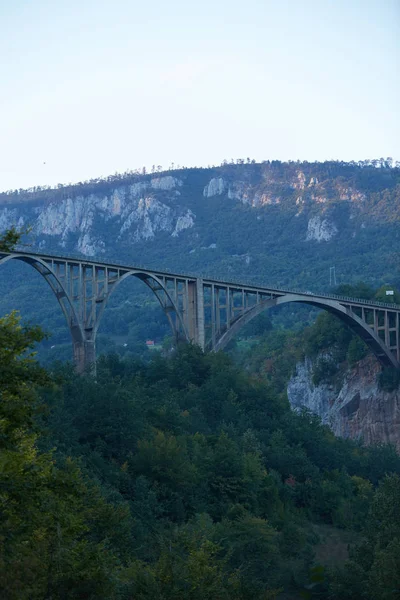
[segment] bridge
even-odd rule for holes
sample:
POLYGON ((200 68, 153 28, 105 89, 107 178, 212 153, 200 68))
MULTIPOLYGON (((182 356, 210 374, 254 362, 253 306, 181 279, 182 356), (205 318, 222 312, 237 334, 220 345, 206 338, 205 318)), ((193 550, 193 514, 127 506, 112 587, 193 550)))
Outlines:
POLYGON ((383 365, 400 368, 400 305, 375 302, 359 299, 323 294, 315 294, 286 289, 278 289, 261 286, 161 271, 78 257, 52 255, 15 250, 11 252, 0 252, 0 266, 12 260, 17 260, 29 264, 47 281, 58 301, 65 316, 72 338, 74 359, 77 371, 81 373, 95 365, 96 355, 95 349, 96 335, 103 313, 112 292, 128 277, 136 277, 149 287, 157 298, 169 321, 175 340, 182 340, 198 344, 202 349, 215 351, 223 349, 244 325, 266 309, 292 302, 309 304, 332 313, 344 322, 362 338, 383 365))

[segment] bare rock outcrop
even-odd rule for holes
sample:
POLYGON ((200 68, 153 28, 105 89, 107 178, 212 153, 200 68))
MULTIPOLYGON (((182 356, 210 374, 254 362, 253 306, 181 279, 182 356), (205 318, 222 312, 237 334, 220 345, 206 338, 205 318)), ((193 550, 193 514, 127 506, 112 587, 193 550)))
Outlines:
POLYGON ((345 373, 342 383, 338 386, 323 384, 314 386, 312 382, 312 363, 309 358, 297 365, 296 373, 289 381, 287 391, 289 400, 293 408, 297 409, 304 407, 319 415, 324 423, 328 424, 336 435, 354 439, 362 439, 366 444, 389 443, 395 445, 400 451, 400 389, 390 392, 379 389, 378 380, 381 369, 379 365, 373 357, 368 356, 345 373))

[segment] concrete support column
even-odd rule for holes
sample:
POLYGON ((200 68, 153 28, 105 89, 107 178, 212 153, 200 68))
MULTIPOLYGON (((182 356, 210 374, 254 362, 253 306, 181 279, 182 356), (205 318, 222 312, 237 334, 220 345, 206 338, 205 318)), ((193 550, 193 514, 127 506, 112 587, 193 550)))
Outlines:
POLYGON ((189 338, 191 342, 197 343, 197 290, 197 283, 194 281, 189 281, 187 284, 187 321, 186 325, 189 338))
POLYGON ((189 281, 187 285, 187 322, 186 324, 189 338, 191 342, 198 344, 204 351, 205 343, 205 328, 204 305, 204 301, 203 280, 199 278, 194 281, 189 281))
POLYGON ((389 315, 387 310, 385 310, 384 313, 384 327, 385 339, 385 343, 390 349, 390 343, 389 324, 389 315))
POLYGON ((84 341, 74 341, 73 346, 74 362, 77 373, 82 374, 88 372, 95 374, 96 370, 96 359, 95 340, 86 340, 84 341))
POLYGON ((396 313, 396 337, 397 355, 397 359, 400 363, 400 317, 399 313, 396 313))
POLYGON ((378 334, 378 328, 379 324, 378 317, 378 310, 376 309, 375 308, 373 312, 374 316, 374 325, 373 327, 376 334, 377 336, 378 334))
POLYGON ((231 320, 231 294, 230 289, 228 286, 226 289, 226 324, 228 329, 229 329, 231 320))
POLYGON ((211 345, 213 350, 215 348, 216 340, 216 316, 215 295, 215 288, 214 284, 212 284, 211 289, 211 345))
POLYGON ((197 343, 204 351, 205 345, 205 328, 204 305, 204 297, 203 282, 202 278, 197 278, 196 282, 197 292, 197 339, 197 343))
POLYGON ((219 336, 221 331, 220 304, 220 288, 217 287, 215 291, 215 297, 216 295, 215 302, 215 316, 216 320, 215 322, 217 335, 219 336))

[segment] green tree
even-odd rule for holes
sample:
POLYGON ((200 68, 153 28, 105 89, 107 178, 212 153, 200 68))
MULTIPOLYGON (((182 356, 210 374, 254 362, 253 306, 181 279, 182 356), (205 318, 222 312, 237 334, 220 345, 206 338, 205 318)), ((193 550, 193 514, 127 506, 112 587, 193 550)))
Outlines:
POLYGON ((19 243, 23 235, 29 233, 31 230, 31 228, 26 228, 19 231, 13 226, 3 234, 0 237, 0 251, 7 252, 12 252, 19 243))
POLYGON ((50 385, 49 375, 36 364, 32 351, 33 345, 44 337, 39 329, 22 326, 16 312, 0 319, 0 596, 9 600, 41 600, 45 598, 112 598, 115 590, 114 573, 117 559, 106 540, 113 537, 115 528, 120 530, 128 515, 125 506, 115 507, 107 504, 95 486, 86 482, 79 468, 67 458, 62 465, 57 465, 50 454, 41 453, 37 446, 39 433, 35 424, 35 416, 40 408, 37 391, 39 386, 50 385))
POLYGON ((368 351, 368 348, 363 340, 359 336, 354 336, 351 340, 348 347, 347 352, 347 359, 350 365, 353 365, 366 356, 368 351))
POLYGON ((364 539, 352 552, 351 559, 342 570, 333 575, 331 586, 332 598, 336 599, 347 598, 351 599, 362 598, 369 600, 388 600, 400 598, 400 521, 398 517, 398 508, 400 504, 400 475, 388 475, 383 479, 375 493, 363 531, 364 539))

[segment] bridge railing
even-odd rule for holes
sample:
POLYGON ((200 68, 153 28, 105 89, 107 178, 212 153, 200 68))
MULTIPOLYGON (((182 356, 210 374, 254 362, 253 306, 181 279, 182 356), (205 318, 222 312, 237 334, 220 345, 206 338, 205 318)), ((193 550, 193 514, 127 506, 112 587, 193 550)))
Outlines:
MULTIPOLYGON (((111 267, 116 266, 128 270, 141 270, 156 274, 170 274, 175 277, 190 278, 196 279, 200 277, 207 281, 220 283, 227 286, 247 287, 258 288, 259 291, 282 293, 298 294, 307 297, 317 297, 336 300, 341 302, 363 304, 375 307, 396 310, 400 310, 400 305, 395 303, 386 303, 372 300, 356 298, 321 292, 316 293, 312 293, 294 288, 290 289, 286 288, 277 288, 269 285, 245 281, 237 281, 231 280, 228 282, 224 280, 206 273, 190 274, 178 273, 167 268, 161 269, 155 269, 142 264, 130 265, 118 260, 109 261, 96 258, 89 258, 72 254, 67 256, 53 251, 51 254, 28 251, 22 247, 17 247, 14 252, 41 257, 52 258, 56 258, 64 260, 75 260, 81 262, 86 262, 93 265, 97 264, 111 267)), ((9 253, 5 252, 2 254, 13 254, 9 253)))
POLYGON ((336 300, 349 303, 359 303, 368 305, 395 309, 400 311, 400 305, 395 303, 386 303, 378 301, 351 297, 344 296, 333 294, 320 293, 310 294, 306 292, 297 290, 293 290, 291 291, 287 290, 288 293, 296 293, 307 296, 323 297, 323 298, 336 300))

